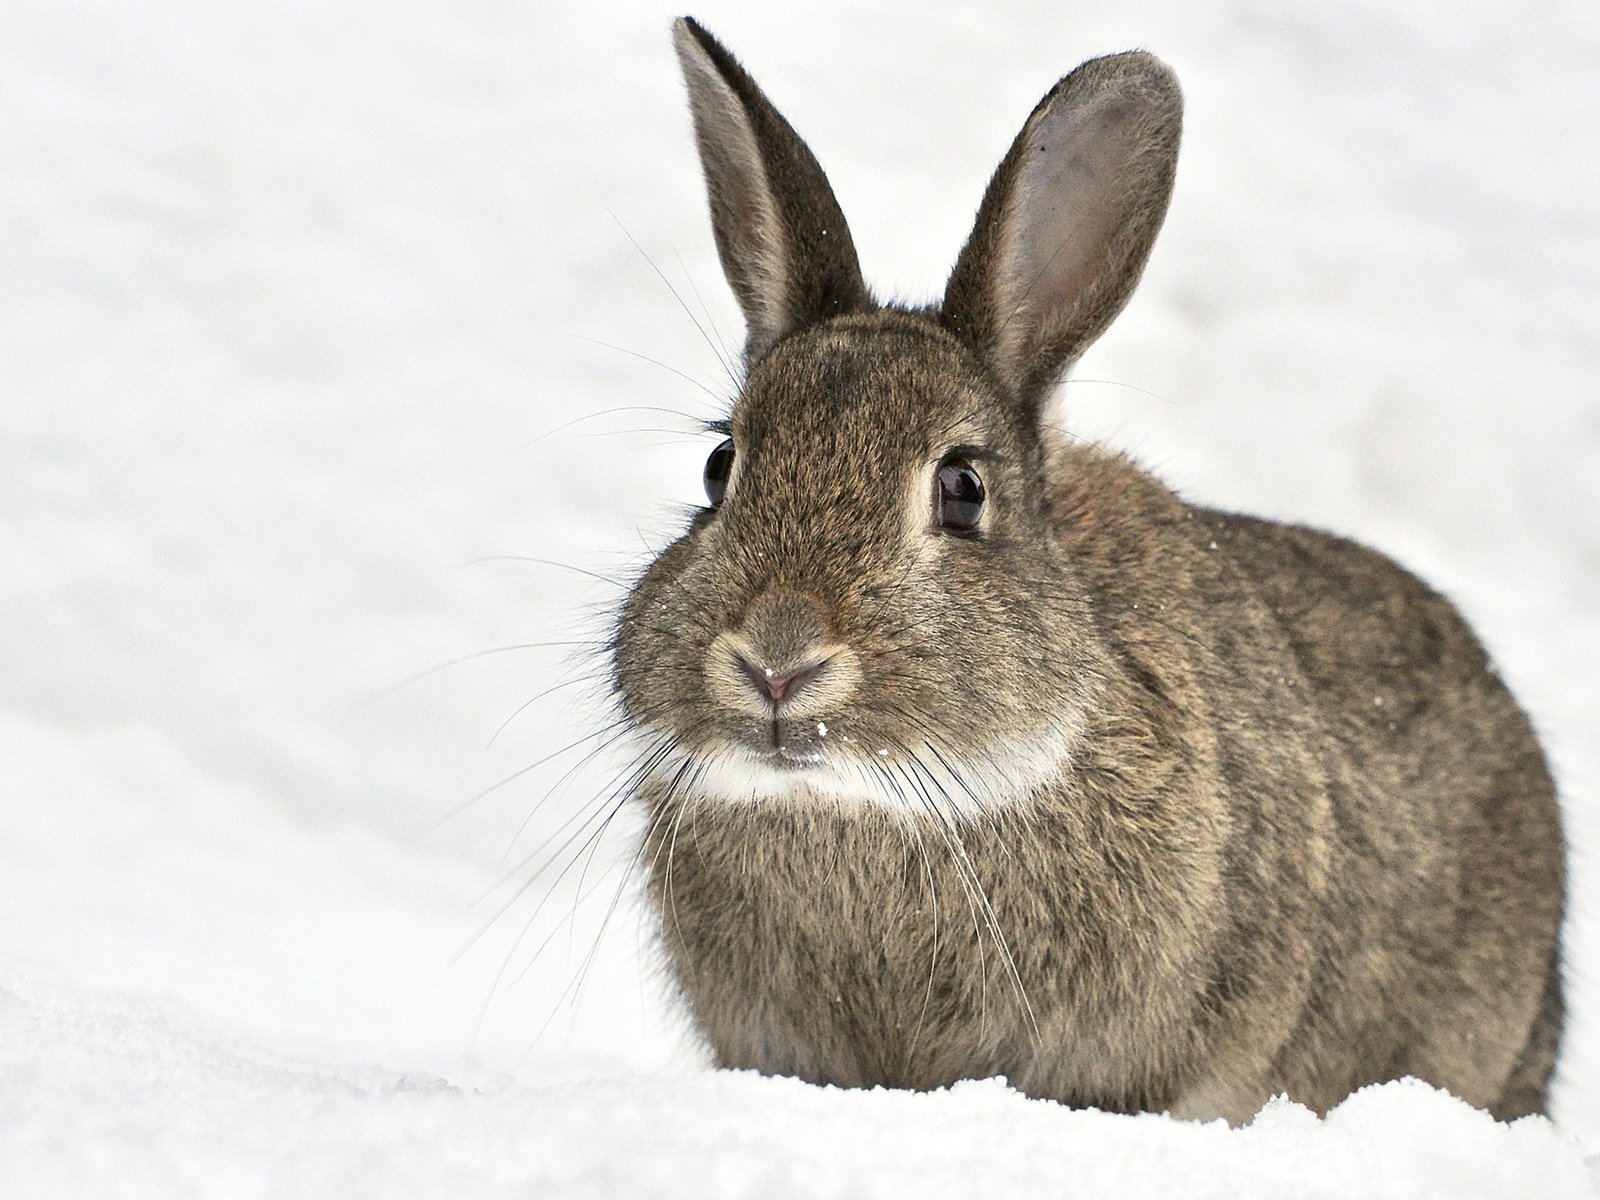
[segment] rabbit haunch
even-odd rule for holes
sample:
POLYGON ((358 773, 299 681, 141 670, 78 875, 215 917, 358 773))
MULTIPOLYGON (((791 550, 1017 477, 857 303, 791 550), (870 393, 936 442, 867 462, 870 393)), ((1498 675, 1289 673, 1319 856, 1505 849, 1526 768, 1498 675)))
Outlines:
POLYGON ((735 60, 698 25, 676 26, 722 264, 747 317, 747 374, 728 419, 733 461, 710 506, 648 567, 623 608, 615 636, 615 688, 638 745, 632 780, 650 818, 643 853, 667 962, 716 1062, 842 1085, 936 1086, 1002 1074, 1023 1091, 1076 1104, 1243 1119, 1279 1092, 1323 1110, 1363 1083, 1415 1074, 1505 1118, 1542 1110, 1563 1020, 1557 944, 1565 875, 1558 806, 1538 741, 1470 630, 1446 600, 1386 558, 1345 538, 1191 506, 1127 459, 1063 437, 1043 412, 1058 377, 1123 307, 1144 266, 1172 190, 1182 103, 1170 71, 1146 53, 1090 60, 1047 93, 1000 164, 939 306, 914 311, 873 302, 832 191, 811 153, 735 60), (953 521, 942 506, 947 479, 963 488, 953 521))

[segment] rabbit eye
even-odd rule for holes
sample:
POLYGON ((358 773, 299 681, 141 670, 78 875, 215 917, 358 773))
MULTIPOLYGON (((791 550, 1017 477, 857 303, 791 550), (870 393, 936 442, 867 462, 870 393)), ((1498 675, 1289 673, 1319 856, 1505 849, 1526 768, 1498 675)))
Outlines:
POLYGON ((706 461, 703 477, 704 488, 711 507, 715 508, 721 505, 724 499, 735 456, 734 444, 732 438, 727 438, 715 447, 706 461))
POLYGON ((952 454, 940 462, 935 477, 937 491, 935 510, 936 523, 940 528, 968 534, 978 529, 985 496, 984 484, 970 461, 964 457, 952 454))

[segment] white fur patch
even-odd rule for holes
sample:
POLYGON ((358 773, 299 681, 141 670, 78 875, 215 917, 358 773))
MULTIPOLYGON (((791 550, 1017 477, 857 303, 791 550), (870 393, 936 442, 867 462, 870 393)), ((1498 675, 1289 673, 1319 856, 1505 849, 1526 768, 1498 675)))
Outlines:
MULTIPOLYGON (((907 748, 831 737, 825 751, 804 764, 779 769, 740 745, 667 753, 651 770, 650 777, 657 785, 673 787, 682 798, 731 804, 774 803, 827 806, 844 809, 872 808, 909 818, 972 819, 1023 804, 1059 777, 1070 757, 1072 738, 1065 730, 1050 730, 1008 740, 974 756, 922 743, 907 748)), ((638 731, 644 748, 661 745, 666 738, 656 729, 638 731)))

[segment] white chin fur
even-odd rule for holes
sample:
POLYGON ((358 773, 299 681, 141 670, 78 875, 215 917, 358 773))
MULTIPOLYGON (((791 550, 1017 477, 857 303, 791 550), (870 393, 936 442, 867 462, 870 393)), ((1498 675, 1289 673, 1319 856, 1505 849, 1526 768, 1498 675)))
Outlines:
MULTIPOLYGON (((864 742, 831 748, 814 763, 782 769, 770 765, 742 747, 732 746, 675 752, 664 756, 650 773, 655 784, 671 787, 679 798, 734 804, 774 802, 852 809, 867 808, 908 817, 974 818, 1024 803, 1059 777, 1069 757, 1070 740, 1062 731, 1046 730, 1031 736, 1010 739, 974 756, 921 744, 905 749, 873 747, 864 742)), ((658 730, 646 729, 635 736, 658 747, 665 739, 658 730)))

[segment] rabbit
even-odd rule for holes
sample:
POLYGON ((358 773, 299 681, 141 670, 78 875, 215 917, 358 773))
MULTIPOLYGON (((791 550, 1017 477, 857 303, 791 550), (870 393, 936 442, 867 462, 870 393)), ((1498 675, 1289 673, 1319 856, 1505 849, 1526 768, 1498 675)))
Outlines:
POLYGON ((1173 72, 1144 51, 1091 59, 1060 80, 1036 107, 993 176, 940 303, 917 309, 872 298, 834 193, 809 149, 730 53, 692 18, 674 24, 721 264, 747 322, 743 380, 705 468, 707 503, 628 591, 610 642, 612 687, 637 749, 628 791, 648 819, 639 857, 668 975, 716 1065, 847 1087, 940 1088, 967 1078, 1003 1077, 1020 1092, 1074 1106, 1243 1122, 1278 1094, 1323 1113, 1362 1085, 1414 1075, 1504 1119, 1543 1111, 1564 1017, 1558 943, 1565 891, 1563 838, 1555 790, 1536 736, 1471 630, 1447 600, 1386 557, 1342 536, 1191 505, 1127 457, 1066 437, 1046 402, 1065 371, 1122 310, 1143 270, 1173 191, 1183 100, 1173 72))

